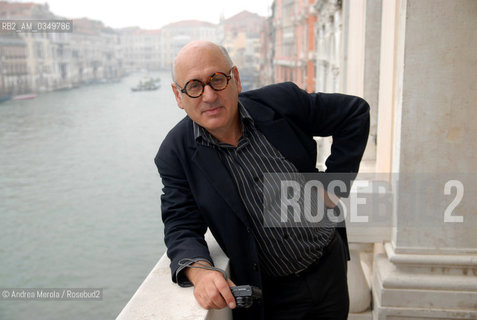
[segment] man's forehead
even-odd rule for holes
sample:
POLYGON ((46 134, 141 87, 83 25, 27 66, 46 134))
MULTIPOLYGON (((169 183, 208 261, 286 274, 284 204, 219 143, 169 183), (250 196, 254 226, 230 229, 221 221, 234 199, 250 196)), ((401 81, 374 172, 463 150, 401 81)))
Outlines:
POLYGON ((175 65, 178 78, 185 77, 206 77, 215 72, 227 72, 228 65, 220 49, 210 48, 199 47, 195 48, 188 48, 188 50, 181 51, 176 60, 175 65))
POLYGON ((205 41, 195 41, 191 42, 186 45, 179 51, 178 56, 192 52, 192 53, 202 51, 208 51, 212 52, 216 51, 220 51, 220 50, 219 46, 211 42, 205 41))
POLYGON ((181 49, 177 55, 176 60, 177 64, 183 64, 191 61, 192 60, 202 60, 217 56, 220 51, 218 47, 212 44, 206 43, 193 43, 188 45, 187 45, 181 49))

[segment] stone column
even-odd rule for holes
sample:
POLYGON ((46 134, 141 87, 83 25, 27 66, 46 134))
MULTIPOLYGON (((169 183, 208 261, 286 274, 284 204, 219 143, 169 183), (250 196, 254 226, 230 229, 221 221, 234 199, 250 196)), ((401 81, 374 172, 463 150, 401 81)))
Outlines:
POLYGON ((392 240, 376 248, 373 275, 373 319, 477 319, 477 199, 475 195, 477 179, 477 126, 474 122, 477 116, 477 0, 385 0, 383 4, 379 107, 380 118, 378 124, 378 166, 382 171, 393 172, 394 192, 393 227, 392 240), (453 214, 447 215, 444 211, 452 205, 453 214), (453 205, 453 200, 458 198, 459 188, 463 197, 453 205), (440 189, 440 197, 430 193, 440 189), (453 180, 449 188, 445 186, 453 180), (414 225, 408 221, 417 221, 414 225))

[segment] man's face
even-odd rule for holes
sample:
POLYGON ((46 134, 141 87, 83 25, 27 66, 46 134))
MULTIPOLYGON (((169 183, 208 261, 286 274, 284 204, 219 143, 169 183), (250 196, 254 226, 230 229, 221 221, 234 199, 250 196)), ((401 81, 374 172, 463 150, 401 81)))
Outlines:
MULTIPOLYGON (((238 95, 241 91, 241 86, 238 71, 235 66, 231 72, 232 77, 229 82, 227 87, 221 91, 215 91, 208 85, 205 86, 203 94, 197 98, 191 98, 187 94, 180 92, 180 89, 173 82, 172 86, 178 106, 186 111, 190 118, 213 134, 216 132, 223 132, 227 130, 231 130, 238 119, 238 95)), ((182 89, 189 80, 196 79, 200 80, 204 83, 216 72, 221 72, 229 76, 231 68, 218 47, 208 46, 195 46, 197 47, 187 48, 182 51, 177 58, 176 63, 176 82, 182 89)))

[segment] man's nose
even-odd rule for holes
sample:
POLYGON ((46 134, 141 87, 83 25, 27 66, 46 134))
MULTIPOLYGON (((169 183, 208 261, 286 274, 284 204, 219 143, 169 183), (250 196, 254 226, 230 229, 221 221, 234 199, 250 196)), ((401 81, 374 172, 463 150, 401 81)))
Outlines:
POLYGON ((214 102, 217 97, 217 92, 210 87, 210 85, 206 85, 204 88, 204 91, 202 96, 202 100, 205 102, 214 102))

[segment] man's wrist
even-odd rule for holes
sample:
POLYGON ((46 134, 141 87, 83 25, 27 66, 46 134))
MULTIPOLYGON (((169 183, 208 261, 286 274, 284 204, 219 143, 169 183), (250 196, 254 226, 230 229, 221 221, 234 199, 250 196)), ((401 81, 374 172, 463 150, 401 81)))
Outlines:
MULTIPOLYGON (((184 273, 188 280, 194 285, 196 284, 197 279, 200 274, 205 272, 212 271, 206 269, 200 268, 196 268, 193 266, 201 266, 196 262, 191 264, 184 270, 184 273)), ((204 264, 211 265, 208 261, 203 260, 199 263, 204 264)))
POLYGON ((206 258, 195 258, 193 259, 188 259, 188 263, 182 264, 179 267, 176 271, 176 279, 179 286, 184 287, 188 287, 193 286, 193 284, 188 277, 187 273, 185 272, 194 268, 192 268, 187 267, 195 263, 199 262, 205 264, 207 264, 213 266, 212 262, 206 258))

